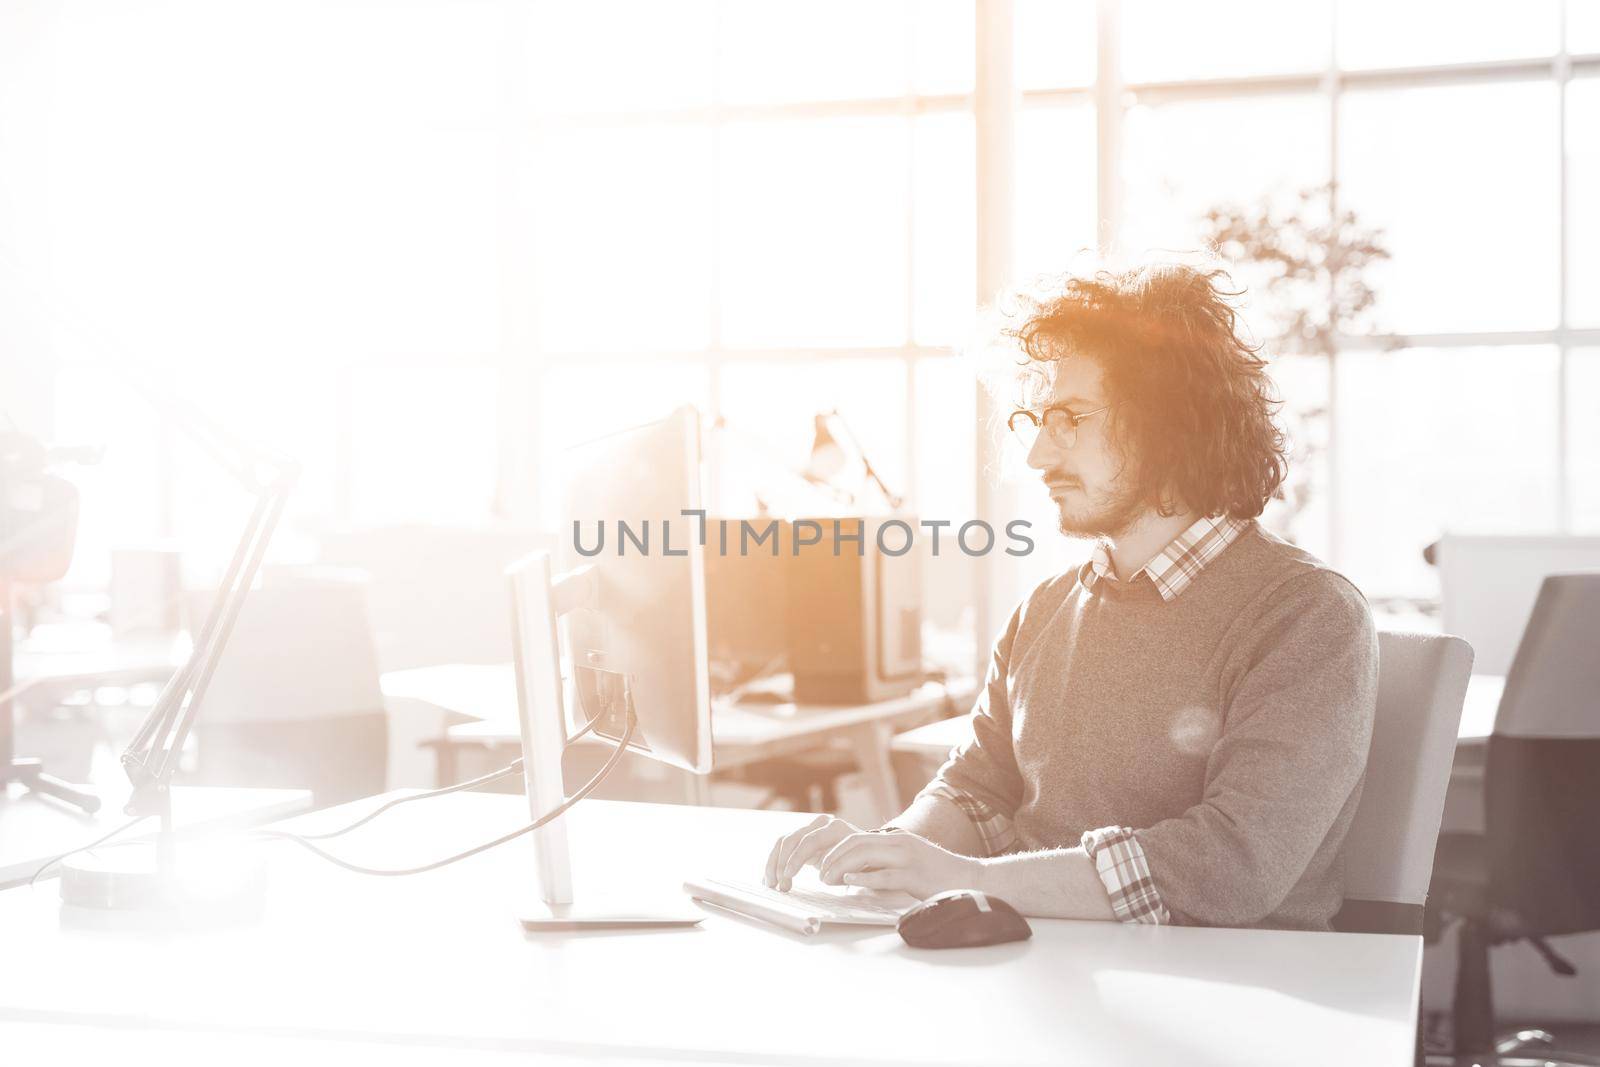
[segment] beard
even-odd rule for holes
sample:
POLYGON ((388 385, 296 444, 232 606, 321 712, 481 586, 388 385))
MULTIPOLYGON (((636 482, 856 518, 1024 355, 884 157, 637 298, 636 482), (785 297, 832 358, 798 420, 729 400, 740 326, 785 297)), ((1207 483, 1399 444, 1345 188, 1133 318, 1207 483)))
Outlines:
MULTIPOLYGON (((1074 509, 1068 497, 1058 502, 1057 526, 1060 532, 1070 538, 1120 537, 1135 525, 1145 511, 1144 501, 1137 485, 1128 484, 1087 500, 1083 505, 1074 509)), ((1087 491, 1080 488, 1080 495, 1088 497, 1087 491)))

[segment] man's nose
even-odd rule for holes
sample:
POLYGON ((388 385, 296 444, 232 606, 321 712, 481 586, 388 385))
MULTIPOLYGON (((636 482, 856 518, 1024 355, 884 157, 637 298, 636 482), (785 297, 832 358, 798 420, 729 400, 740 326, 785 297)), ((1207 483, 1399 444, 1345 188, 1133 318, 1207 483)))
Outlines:
POLYGON ((1056 446, 1050 433, 1041 428, 1028 453, 1026 461, 1030 468, 1043 471, 1059 465, 1061 450, 1056 446))

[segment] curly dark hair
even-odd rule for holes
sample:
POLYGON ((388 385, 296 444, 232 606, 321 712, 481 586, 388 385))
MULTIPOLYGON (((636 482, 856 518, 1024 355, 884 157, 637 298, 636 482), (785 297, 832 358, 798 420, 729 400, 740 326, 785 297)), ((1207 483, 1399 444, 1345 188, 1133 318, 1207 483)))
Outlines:
POLYGON ((1110 401, 1119 405, 1108 426, 1113 444, 1134 463, 1140 495, 1167 517, 1186 507, 1206 516, 1226 515, 1239 520, 1257 518, 1285 480, 1288 444, 1274 417, 1280 404, 1258 349, 1240 336, 1238 316, 1229 299, 1240 296, 1222 269, 1204 270, 1182 264, 1164 264, 1119 272, 1101 271, 1090 277, 1069 277, 1060 293, 1028 301, 1021 323, 1005 331, 1025 352, 1019 384, 1025 405, 1037 404, 1052 386, 1048 364, 1076 356, 1091 358, 1100 366, 1110 401))

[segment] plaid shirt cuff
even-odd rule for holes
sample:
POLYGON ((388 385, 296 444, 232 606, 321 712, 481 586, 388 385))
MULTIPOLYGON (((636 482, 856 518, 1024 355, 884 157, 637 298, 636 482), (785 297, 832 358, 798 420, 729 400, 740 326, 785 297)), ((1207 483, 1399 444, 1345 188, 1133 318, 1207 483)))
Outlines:
POLYGON ((1000 855, 1014 848, 1016 838, 1011 818, 985 802, 969 794, 960 791, 943 782, 936 781, 923 790, 922 795, 937 797, 953 804, 972 822, 979 835, 985 858, 1000 855))
POLYGON ((1171 924, 1172 918, 1153 883, 1144 851, 1131 830, 1125 827, 1107 827, 1089 831, 1082 835, 1081 844, 1094 863, 1099 877, 1108 894, 1115 917, 1122 922, 1157 924, 1171 924))

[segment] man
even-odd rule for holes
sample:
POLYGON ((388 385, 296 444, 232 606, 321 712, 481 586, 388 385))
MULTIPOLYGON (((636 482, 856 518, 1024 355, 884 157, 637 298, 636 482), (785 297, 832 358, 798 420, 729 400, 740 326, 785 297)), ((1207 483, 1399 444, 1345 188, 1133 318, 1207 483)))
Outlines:
POLYGON ((1016 608, 994 647, 985 687, 972 714, 973 734, 900 817, 870 833, 827 815, 776 842, 767 863, 766 884, 786 890, 803 864, 817 863, 825 883, 903 889, 923 898, 949 889, 980 889, 1034 916, 1326 930, 1342 901, 1340 849, 1359 800, 1374 713, 1378 649, 1369 609, 1355 587, 1312 556, 1264 531, 1255 520, 1285 477, 1285 455, 1264 363, 1238 335, 1234 313, 1214 274, 1171 265, 1068 281, 1060 295, 1033 305, 1013 335, 1026 355, 1017 378, 1022 405, 1009 417, 1057 507, 1062 533, 1097 541, 1091 562, 1042 583, 1016 608))

